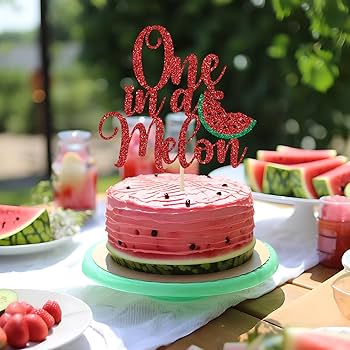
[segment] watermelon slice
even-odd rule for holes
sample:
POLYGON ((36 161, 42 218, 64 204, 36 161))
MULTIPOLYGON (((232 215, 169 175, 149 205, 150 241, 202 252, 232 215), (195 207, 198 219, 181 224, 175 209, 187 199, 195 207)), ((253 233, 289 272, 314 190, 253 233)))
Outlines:
POLYGON ((289 173, 289 183, 293 192, 296 197, 303 198, 319 198, 314 188, 312 183, 312 179, 316 176, 335 168, 343 164, 347 161, 347 158, 343 156, 337 156, 337 157, 311 162, 304 163, 291 166, 289 173))
POLYGON ((262 192, 264 193, 283 196, 292 196, 293 192, 290 184, 289 177, 290 165, 277 164, 266 162, 262 183, 262 192))
POLYGON ((46 209, 41 208, 18 206, 0 205, 0 246, 17 245, 37 243, 50 241, 54 239, 53 233, 51 232, 48 213, 46 209))
POLYGON ((346 350, 350 349, 350 336, 343 334, 331 333, 309 330, 295 328, 287 328, 284 332, 284 350, 346 350))
POLYGON ((219 100, 223 98, 223 93, 219 91, 206 91, 205 93, 200 95, 198 106, 198 114, 201 122, 205 129, 213 135, 219 138, 226 139, 239 138, 251 131, 257 122, 257 121, 239 112, 235 113, 230 112, 226 112, 219 101, 219 100))
POLYGON ((350 182, 350 162, 348 162, 338 167, 313 178, 312 182, 316 192, 319 197, 329 195, 343 195, 345 186, 350 182))
POLYGON ((333 149, 310 150, 308 150, 300 148, 292 147, 284 145, 279 145, 276 147, 276 151, 281 152, 286 152, 305 153, 319 155, 323 155, 326 157, 324 158, 333 157, 337 155, 337 151, 333 149))
POLYGON ((246 158, 244 161, 244 165, 245 177, 249 186, 251 187, 252 191, 258 192, 262 192, 262 188, 264 172, 265 168, 268 163, 264 161, 257 160, 252 158, 246 158))
POLYGON ((303 151, 297 150, 299 151, 290 151, 286 152, 263 150, 259 150, 257 153, 257 159, 273 163, 290 165, 291 164, 296 164, 315 161, 323 159, 332 158, 334 155, 328 152, 317 153, 313 150, 308 151, 308 150, 303 151))

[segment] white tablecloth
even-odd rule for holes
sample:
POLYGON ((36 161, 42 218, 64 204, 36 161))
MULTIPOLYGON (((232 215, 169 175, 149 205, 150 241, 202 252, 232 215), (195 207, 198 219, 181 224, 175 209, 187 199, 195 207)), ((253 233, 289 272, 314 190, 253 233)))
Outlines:
POLYGON ((107 349, 150 350, 172 342, 194 331, 221 314, 228 308, 246 299, 259 297, 318 263, 316 235, 302 232, 291 235, 284 232, 282 224, 286 217, 291 214, 292 209, 278 207, 271 204, 255 202, 256 237, 271 244, 278 254, 280 264, 273 277, 256 287, 237 293, 201 299, 189 302, 169 302, 117 291, 97 285, 82 273, 82 261, 87 248, 100 241, 106 239, 104 228, 104 204, 100 203, 95 217, 80 234, 74 237, 73 242, 49 251, 35 254, 6 256, 0 256, 0 288, 20 288, 53 290, 68 293, 85 301, 93 311, 94 323, 78 338, 60 350, 102 350, 107 349))

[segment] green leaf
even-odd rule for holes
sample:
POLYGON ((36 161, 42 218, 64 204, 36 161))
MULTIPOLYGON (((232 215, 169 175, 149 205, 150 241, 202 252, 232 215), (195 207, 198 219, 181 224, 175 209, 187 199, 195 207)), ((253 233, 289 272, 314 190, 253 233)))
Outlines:
POLYGON ((322 50, 321 48, 313 47, 303 47, 297 50, 296 55, 299 70, 302 76, 303 83, 312 87, 318 91, 322 92, 326 92, 333 85, 335 80, 339 74, 339 70, 337 65, 333 61, 333 55, 330 51, 322 50))
POLYGON ((300 0, 272 0, 272 5, 277 17, 279 20, 283 20, 285 18, 290 16, 295 9, 301 5, 302 1, 300 0))
POLYGON ((288 46, 290 41, 289 37, 285 34, 279 34, 274 37, 271 45, 267 49, 267 53, 271 58, 275 58, 277 59, 285 57, 287 54, 288 46))

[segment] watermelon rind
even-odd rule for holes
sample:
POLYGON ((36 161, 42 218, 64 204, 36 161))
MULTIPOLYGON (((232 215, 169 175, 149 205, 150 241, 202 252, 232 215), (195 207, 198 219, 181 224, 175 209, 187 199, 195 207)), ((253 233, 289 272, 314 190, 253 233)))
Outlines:
POLYGON ((255 162, 257 162, 257 160, 252 158, 247 158, 245 159, 244 160, 244 167, 245 177, 249 186, 250 186, 251 190, 255 192, 261 192, 262 190, 262 186, 259 184, 258 183, 256 177, 254 176, 255 162))
POLYGON ((37 213, 31 217, 29 221, 25 223, 11 231, 0 234, 0 246, 20 245, 29 244, 41 243, 50 241, 54 240, 54 235, 50 227, 49 215, 46 209, 42 208, 43 209, 38 209, 37 213))
POLYGON ((245 129, 238 133, 232 134, 227 134, 221 133, 211 128, 206 121, 204 115, 203 110, 203 106, 204 94, 201 94, 199 98, 198 105, 198 114, 201 122, 205 129, 213 135, 219 138, 226 139, 230 139, 239 138, 250 132, 254 127, 256 123, 256 120, 252 119, 250 123, 245 129))
POLYGON ((136 271, 156 274, 169 275, 186 275, 212 273, 227 270, 236 267, 244 263, 250 259, 254 252, 255 238, 250 244, 243 248, 234 252, 234 255, 229 258, 221 257, 213 259, 214 258, 203 259, 205 258, 181 260, 176 259, 172 260, 166 259, 167 260, 155 259, 145 259, 138 257, 131 256, 116 250, 109 243, 105 244, 113 260, 120 265, 136 271))
POLYGON ((289 175, 290 169, 289 165, 274 164, 270 163, 266 165, 266 166, 263 178, 262 189, 262 193, 284 196, 292 196, 292 189, 290 185, 289 175))

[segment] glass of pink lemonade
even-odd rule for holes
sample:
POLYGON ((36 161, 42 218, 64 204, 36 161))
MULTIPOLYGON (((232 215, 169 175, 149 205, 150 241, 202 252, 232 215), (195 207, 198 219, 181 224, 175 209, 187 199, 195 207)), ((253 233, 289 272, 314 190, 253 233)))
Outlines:
POLYGON ((341 259, 346 250, 350 249, 350 198, 337 195, 335 196, 331 196, 321 197, 318 221, 318 248, 320 259, 320 263, 326 266, 336 268, 342 268, 341 259))
POLYGON ((54 194, 55 201, 57 205, 66 209, 83 210, 94 210, 96 206, 96 191, 97 173, 95 163, 91 156, 88 143, 91 137, 91 133, 87 131, 75 130, 66 130, 58 133, 58 142, 57 153, 52 166, 54 194))
MULTIPOLYGON (((140 139, 138 130, 135 131, 130 141, 127 160, 126 160, 125 164, 121 170, 121 175, 123 179, 129 177, 136 176, 142 174, 152 174, 155 172, 154 149, 155 132, 155 128, 153 125, 148 139, 146 155, 143 157, 139 157, 139 143, 140 139)), ((127 117, 127 119, 130 135, 136 123, 142 123, 145 127, 147 132, 152 120, 150 117, 136 116, 134 117, 127 117)))

